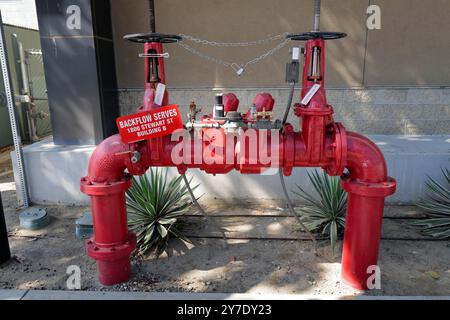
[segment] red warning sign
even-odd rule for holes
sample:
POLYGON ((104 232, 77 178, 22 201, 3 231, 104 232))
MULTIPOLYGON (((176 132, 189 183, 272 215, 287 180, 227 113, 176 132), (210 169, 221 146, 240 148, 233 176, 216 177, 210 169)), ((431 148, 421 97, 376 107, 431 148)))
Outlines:
POLYGON ((175 130, 183 127, 183 124, 181 115, 177 105, 169 105, 152 110, 138 113, 117 118, 116 123, 123 142, 128 143, 154 138, 171 134, 175 130))

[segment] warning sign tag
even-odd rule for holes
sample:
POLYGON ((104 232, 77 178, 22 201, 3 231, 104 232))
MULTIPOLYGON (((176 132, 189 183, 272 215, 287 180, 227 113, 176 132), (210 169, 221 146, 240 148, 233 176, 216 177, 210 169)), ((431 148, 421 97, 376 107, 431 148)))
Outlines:
POLYGON ((177 105, 169 105, 152 110, 138 113, 117 118, 116 123, 123 142, 128 143, 154 138, 171 134, 175 130, 183 127, 182 118, 177 105))

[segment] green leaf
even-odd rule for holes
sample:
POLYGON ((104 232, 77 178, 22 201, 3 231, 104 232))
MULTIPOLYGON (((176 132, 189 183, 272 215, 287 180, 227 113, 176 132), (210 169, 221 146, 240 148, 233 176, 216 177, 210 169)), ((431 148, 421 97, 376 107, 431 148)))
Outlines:
POLYGON ((438 180, 428 176, 428 179, 426 183, 427 191, 425 198, 419 200, 416 204, 419 207, 423 209, 427 212, 427 218, 422 220, 413 221, 411 224, 420 228, 422 233, 425 235, 441 239, 450 238, 450 172, 446 167, 441 169, 444 178, 442 183, 438 182, 438 180))
POLYGON ((331 251, 332 249, 333 254, 335 253, 335 249, 337 240, 337 225, 336 221, 332 221, 334 222, 331 222, 330 235, 331 251))
POLYGON ((158 231, 163 239, 164 238, 167 236, 168 232, 167 230, 163 225, 159 224, 157 226, 158 231))
MULTIPOLYGON (((182 225, 182 217, 191 210, 192 206, 189 192, 181 176, 169 179, 167 169, 162 170, 158 169, 151 169, 148 174, 137 177, 133 177, 133 182, 131 187, 126 194, 126 200, 128 212, 128 223, 131 230, 137 233, 137 246, 136 253, 142 255, 153 252, 158 256, 164 251, 169 242, 170 235, 174 236, 172 237, 190 241, 183 236, 178 227, 182 225)), ((194 189, 199 186, 197 184, 191 188, 194 189)), ((192 183, 192 178, 190 178, 188 183, 192 183)))
POLYGON ((324 171, 321 173, 317 170, 307 173, 309 181, 311 182, 314 192, 314 194, 307 193, 304 189, 297 185, 297 189, 292 192, 297 195, 307 204, 301 207, 297 207, 296 211, 299 215, 306 228, 314 232, 320 233, 330 238, 330 243, 333 253, 337 242, 338 235, 343 233, 345 226, 345 218, 347 202, 347 193, 340 187, 340 177, 329 177, 324 171))
POLYGON ((176 223, 177 219, 175 218, 171 218, 173 219, 160 219, 158 220, 159 224, 163 225, 167 225, 167 224, 171 225, 175 223, 176 223))

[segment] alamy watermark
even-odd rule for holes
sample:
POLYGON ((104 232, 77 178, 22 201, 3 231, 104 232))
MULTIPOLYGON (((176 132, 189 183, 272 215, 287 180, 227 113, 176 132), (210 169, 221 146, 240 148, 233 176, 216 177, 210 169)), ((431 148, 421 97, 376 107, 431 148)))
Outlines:
POLYGON ((223 130, 215 128, 195 129, 192 135, 190 131, 183 129, 177 130, 171 134, 171 140, 178 143, 173 147, 171 154, 172 162, 176 165, 186 164, 187 165, 222 165, 257 166, 261 167, 261 174, 275 174, 276 170, 269 170, 280 167, 280 131, 277 129, 255 129, 251 128, 234 132, 227 132, 223 130))
POLYGON ((79 6, 77 5, 69 5, 66 10, 66 14, 68 15, 66 21, 66 25, 69 30, 80 30, 81 28, 81 10, 79 6))
POLYGON ((66 274, 70 276, 66 279, 66 286, 68 290, 80 290, 81 288, 81 270, 79 266, 75 265, 69 265, 66 270, 66 274))
POLYGON ((371 265, 367 268, 366 272, 370 275, 367 279, 366 284, 368 289, 371 290, 377 289, 381 289, 381 271, 379 266, 377 265, 371 265))
POLYGON ((372 30, 377 30, 381 29, 381 10, 380 6, 376 5, 371 5, 367 7, 366 13, 369 15, 366 21, 366 23, 367 29, 372 30))

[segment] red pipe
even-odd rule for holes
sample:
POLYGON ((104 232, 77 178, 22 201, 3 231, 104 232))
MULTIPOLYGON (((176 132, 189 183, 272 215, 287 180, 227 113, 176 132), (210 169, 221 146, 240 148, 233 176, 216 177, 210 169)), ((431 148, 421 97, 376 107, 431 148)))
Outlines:
MULTIPOLYGON (((320 85, 316 93, 294 106, 295 114, 301 118, 302 132, 295 132, 292 125, 286 123, 279 137, 271 134, 264 144, 258 140, 263 131, 257 130, 256 134, 257 142, 245 144, 232 142, 231 160, 227 161, 227 139, 235 139, 226 135, 223 129, 203 129, 198 133, 202 138, 198 151, 192 140, 188 142, 191 150, 182 150, 182 160, 174 162, 172 151, 178 151, 177 141, 172 141, 169 136, 142 141, 128 145, 124 144, 119 135, 112 136, 101 143, 94 152, 89 163, 88 176, 81 180, 81 191, 90 196, 94 223, 94 235, 87 243, 87 254, 97 261, 100 283, 108 285, 126 281, 130 274, 129 256, 136 246, 136 236, 128 232, 125 199, 125 193, 131 185, 130 176, 123 173, 126 168, 130 174, 142 175, 151 166, 176 166, 181 174, 188 168, 198 168, 208 173, 225 173, 235 168, 242 173, 260 173, 269 166, 264 155, 249 159, 249 151, 267 145, 267 151, 278 156, 279 162, 274 165, 282 168, 284 175, 290 175, 293 167, 321 167, 330 175, 340 176, 346 167, 350 173, 342 177, 342 186, 348 193, 348 204, 342 263, 342 274, 345 281, 355 288, 366 289, 369 276, 367 268, 372 265, 376 265, 385 197, 395 192, 395 181, 387 176, 386 164, 383 155, 376 145, 365 137, 355 133, 347 133, 342 125, 333 121, 333 108, 327 104, 324 86, 324 65, 325 56, 323 39, 314 39, 307 42, 301 98, 305 98, 313 85, 320 85), (310 74, 313 52, 318 53, 320 70, 310 74), (205 155, 198 162, 193 154, 205 155), (242 158, 240 151, 246 151, 242 158), (279 143, 276 148, 274 141, 279 143)), ((154 103, 155 91, 161 83, 165 83, 163 58, 158 58, 157 70, 151 70, 150 58, 146 60, 146 88, 144 104, 139 110, 149 110, 160 106, 154 103)), ((274 102, 270 94, 259 94, 255 99, 254 104, 270 102, 263 110, 271 111, 274 102)), ((146 43, 145 53, 162 53, 162 45, 158 43, 146 43)), ((227 94, 226 103, 230 97, 231 110, 237 109, 238 99, 227 94)), ((201 121, 206 124, 221 122, 204 116, 201 121)), ((168 104, 168 92, 164 90, 162 105, 168 104)))
POLYGON ((124 176, 124 172, 129 162, 130 145, 122 143, 120 135, 116 134, 106 139, 96 147, 90 159, 88 169, 88 177, 94 182, 113 182, 121 180, 124 176))
POLYGON ((136 246, 136 238, 134 234, 128 232, 127 215, 125 201, 125 193, 131 185, 130 176, 124 174, 125 168, 130 167, 130 146, 123 144, 119 135, 114 135, 103 141, 95 150, 90 159, 87 177, 82 178, 80 187, 81 191, 91 196, 91 207, 94 227, 94 236, 88 240, 86 249, 89 256, 97 261, 97 266, 100 282, 105 285, 111 285, 126 281, 129 277, 131 268, 130 261, 130 255, 136 246))
POLYGON ((381 232, 384 202, 385 197, 394 193, 396 185, 394 179, 387 177, 387 167, 382 153, 374 143, 365 137, 356 133, 347 132, 347 167, 349 174, 342 177, 342 186, 348 193, 347 211, 342 260, 342 276, 345 282, 358 289, 365 290, 369 288, 368 279, 372 274, 372 270, 368 267, 377 265, 379 244, 381 232))

